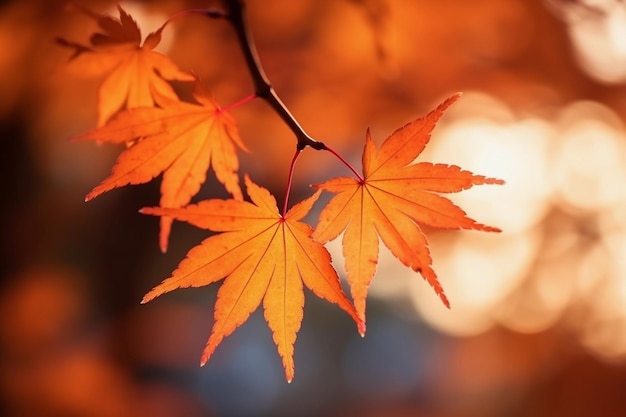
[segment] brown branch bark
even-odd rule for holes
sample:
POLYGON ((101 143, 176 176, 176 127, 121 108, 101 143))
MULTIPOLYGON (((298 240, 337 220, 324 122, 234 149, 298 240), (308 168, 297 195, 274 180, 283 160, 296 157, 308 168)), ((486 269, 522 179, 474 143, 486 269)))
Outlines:
POLYGON ((297 138, 297 148, 301 150, 308 146, 317 150, 326 150, 327 148, 324 143, 314 139, 306 133, 282 101, 273 88, 261 65, 247 20, 245 0, 225 0, 226 12, 225 18, 230 22, 234 29, 246 63, 254 85, 256 96, 266 101, 287 125, 297 138))

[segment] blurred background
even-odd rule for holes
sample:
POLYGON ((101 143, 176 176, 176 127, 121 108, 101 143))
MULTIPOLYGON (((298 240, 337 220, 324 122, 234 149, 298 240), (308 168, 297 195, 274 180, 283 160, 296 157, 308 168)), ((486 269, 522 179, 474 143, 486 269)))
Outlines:
MULTIPOLYGON (((210 330, 217 286, 173 292, 144 306, 138 303, 144 293, 169 275, 189 249, 206 237, 206 232, 175 223, 166 255, 157 250, 158 219, 138 214, 139 208, 158 204, 160 181, 114 190, 86 204, 83 196, 107 175, 121 148, 68 141, 73 136, 95 127, 96 92, 103 75, 86 74, 67 64, 72 51, 55 43, 56 36, 85 44, 96 27, 92 20, 59 0, 4 1, 0 6, 0 138, 2 142, 1 185, 0 414, 13 417, 70 416, 367 416, 403 417, 626 416, 626 104, 626 4, 619 0, 417 0, 249 0, 249 18, 262 62, 279 95, 310 134, 330 145, 358 167, 367 127, 379 143, 395 129, 424 114, 453 92, 465 92, 440 122, 421 160, 459 165, 476 173, 505 179, 505 186, 483 186, 450 196, 476 220, 503 229, 503 234, 428 230, 434 266, 453 306, 448 311, 424 280, 383 251, 368 303, 368 333, 362 340, 343 311, 306 293, 305 318, 296 343, 296 378, 287 385, 282 366, 260 311, 221 344, 205 368, 197 365, 210 330)), ((252 93, 252 87, 231 29, 226 23, 191 15, 175 20, 165 31, 159 49, 183 69, 196 72, 224 106, 252 93)), ((242 170, 282 199, 295 140, 264 102, 254 102, 233 111, 250 153, 242 155, 242 170)), ((292 202, 311 194, 308 185, 348 172, 331 155, 307 150, 297 164, 292 202)), ((178 1, 121 2, 137 20, 145 35, 179 10, 216 6, 216 1, 178 1)), ((226 195, 211 172, 197 199, 226 195)), ((117 16, 114 3, 106 1, 79 2, 92 10, 117 16)), ((341 246, 335 241, 327 246, 341 269, 341 246)))

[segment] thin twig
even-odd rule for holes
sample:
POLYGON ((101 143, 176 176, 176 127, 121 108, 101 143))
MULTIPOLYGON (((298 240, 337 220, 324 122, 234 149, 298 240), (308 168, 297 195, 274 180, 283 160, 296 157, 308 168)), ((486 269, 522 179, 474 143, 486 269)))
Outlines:
POLYGON ((283 205, 283 209, 281 214, 283 218, 286 214, 288 206, 288 202, 293 180, 293 174, 295 169, 295 165, 298 158, 302 150, 300 149, 296 149, 291 161, 289 170, 288 179, 283 205))

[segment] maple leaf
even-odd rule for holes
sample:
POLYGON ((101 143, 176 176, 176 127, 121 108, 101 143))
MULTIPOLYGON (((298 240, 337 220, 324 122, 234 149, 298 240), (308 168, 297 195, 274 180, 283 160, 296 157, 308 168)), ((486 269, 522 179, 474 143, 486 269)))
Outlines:
POLYGON ((456 166, 423 162, 413 163, 429 141, 431 133, 443 113, 461 94, 457 94, 450 97, 427 115, 397 130, 377 149, 368 129, 362 158, 363 170, 363 180, 345 177, 334 178, 313 187, 336 194, 322 211, 313 238, 322 243, 335 239, 340 233, 345 231, 342 243, 348 282, 359 316, 364 319, 367 291, 377 267, 379 237, 395 256, 404 264, 421 273, 439 296, 444 304, 449 308, 449 303, 433 269, 427 239, 418 224, 422 224, 437 228, 455 229, 462 228, 496 232, 500 229, 483 225, 467 217, 465 212, 446 198, 435 193, 457 192, 479 184, 503 184, 501 180, 475 175, 456 166))
POLYGON ((118 4, 119 19, 95 13, 77 6, 81 11, 96 20, 103 33, 94 33, 90 39, 90 45, 87 46, 60 38, 57 43, 74 49, 74 53, 70 59, 73 60, 87 53, 92 53, 93 62, 81 62, 81 66, 87 71, 89 67, 95 67, 101 71, 110 71, 99 87, 98 96, 97 126, 102 126, 116 113, 124 108, 132 108, 155 105, 155 95, 177 99, 176 93, 166 80, 193 81, 194 77, 190 74, 180 70, 168 57, 152 50, 160 43, 163 30, 168 22, 164 23, 159 29, 149 34, 143 43, 140 30, 136 21, 118 4))
POLYGON ((309 211, 319 196, 320 191, 291 208, 284 216, 280 216, 274 197, 265 189, 253 183, 246 174, 245 179, 248 194, 252 201, 211 199, 179 209, 143 208, 140 213, 171 217, 214 232, 222 232, 208 238, 190 251, 171 276, 144 296, 142 304, 178 288, 204 286, 226 278, 218 293, 215 308, 215 321, 200 363, 205 364, 221 341, 247 320, 263 300, 264 316, 271 330, 289 382, 294 376, 293 347, 303 316, 304 297, 303 284, 320 297, 338 305, 354 319, 362 335, 365 330, 364 322, 358 318, 356 311, 342 290, 338 276, 331 264, 330 254, 322 245, 311 238, 312 227, 300 221, 309 211))
MULTIPOLYGON (((186 205, 198 192, 205 180, 207 170, 212 166, 217 178, 234 198, 242 200, 243 196, 239 185, 237 148, 247 150, 241 139, 234 119, 226 112, 221 110, 214 100, 198 82, 193 95, 198 104, 179 101, 157 96, 159 107, 146 107, 129 109, 119 114, 106 125, 73 138, 75 140, 93 140, 99 142, 126 143, 137 141, 119 155, 110 175, 86 195, 88 201, 109 190, 130 184, 146 183, 162 173, 160 206, 170 208, 177 208, 186 205)), ((160 222, 160 248, 165 253, 173 219, 165 215, 160 222)))

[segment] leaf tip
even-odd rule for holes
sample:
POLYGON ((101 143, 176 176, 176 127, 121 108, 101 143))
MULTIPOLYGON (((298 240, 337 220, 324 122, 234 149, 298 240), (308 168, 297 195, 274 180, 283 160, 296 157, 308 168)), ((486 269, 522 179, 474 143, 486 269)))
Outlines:
POLYGON ((145 294, 140 302, 141 305, 146 304, 150 301, 155 298, 153 294, 152 296, 152 291, 151 291, 146 294, 145 294))
POLYGON ((211 347, 207 344, 201 356, 200 363, 200 367, 204 367, 206 365, 210 358, 215 348, 215 346, 211 347))
POLYGON ((102 183, 94 188, 87 194, 85 198, 85 202, 92 200, 101 195, 105 193, 115 187, 102 186, 104 185, 102 183))
POLYGON ((288 367, 286 363, 285 366, 285 375, 287 383, 291 384, 292 380, 293 381, 295 374, 295 370, 293 366, 293 363, 291 363, 288 367))
POLYGON ((154 207, 142 207, 142 208, 138 210, 138 213, 146 215, 156 215, 155 212, 154 207))
POLYGON ((244 183, 247 188, 250 187, 251 184, 253 184, 251 179, 248 173, 244 173, 244 183))
POLYGON ((160 236, 159 239, 159 248, 161 253, 163 254, 167 253, 169 241, 168 240, 168 236, 160 236))
POLYGON ((358 329, 359 335, 363 338, 365 337, 366 329, 366 325, 364 320, 363 320, 358 323, 358 329))
POLYGON ((211 355, 211 353, 207 352, 206 347, 205 349, 201 356, 200 361, 200 367, 204 367, 207 363, 211 355))
POLYGON ((86 195, 84 201, 87 202, 88 202, 96 198, 100 193, 95 193, 92 191, 86 195))
POLYGON ((439 294, 441 300, 447 309, 451 309, 450 303, 449 300, 443 291, 439 294))
POLYGON ((473 229, 476 230, 487 232, 497 233, 501 233, 502 229, 495 227, 490 226, 479 223, 475 223, 473 229))
POLYGON ((464 94, 461 92, 456 92, 443 101, 433 112, 434 113, 438 113, 440 118, 442 113, 462 96, 464 94))

